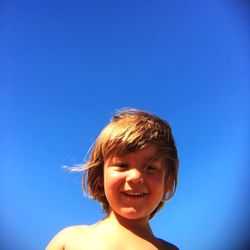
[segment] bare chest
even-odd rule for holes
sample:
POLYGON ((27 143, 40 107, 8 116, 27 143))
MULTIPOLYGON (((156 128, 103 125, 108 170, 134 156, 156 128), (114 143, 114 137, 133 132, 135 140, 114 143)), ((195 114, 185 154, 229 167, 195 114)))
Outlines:
POLYGON ((90 235, 76 239, 73 240, 66 245, 64 249, 67 250, 94 250, 92 249, 101 250, 159 250, 163 249, 143 239, 139 238, 130 239, 126 238, 118 237, 114 234, 113 235, 109 235, 104 237, 95 237, 90 235))

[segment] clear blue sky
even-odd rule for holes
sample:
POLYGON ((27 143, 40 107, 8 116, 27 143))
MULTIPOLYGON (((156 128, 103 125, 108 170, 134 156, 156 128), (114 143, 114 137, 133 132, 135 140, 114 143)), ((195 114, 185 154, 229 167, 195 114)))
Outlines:
POLYGON ((83 197, 81 189, 81 174, 70 174, 61 167, 81 163, 88 149, 117 108, 134 107, 155 113, 171 123, 176 140, 180 159, 179 183, 176 195, 151 222, 155 234, 179 246, 181 250, 202 250, 243 249, 249 228, 248 204, 249 188, 249 64, 249 4, 245 1, 200 1, 196 0, 190 1, 109 1, 95 0, 91 1, 3 0, 0 5, 0 137, 0 197, 1 249, 29 250, 44 249, 50 239, 64 227, 77 224, 92 224, 104 216, 98 203, 83 197))

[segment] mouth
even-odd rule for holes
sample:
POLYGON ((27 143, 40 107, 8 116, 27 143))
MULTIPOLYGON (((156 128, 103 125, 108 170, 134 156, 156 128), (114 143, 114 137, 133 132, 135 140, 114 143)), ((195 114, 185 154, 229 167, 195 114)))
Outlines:
POLYGON ((121 193, 124 194, 126 196, 134 198, 140 198, 145 196, 146 194, 147 193, 139 192, 128 192, 125 191, 121 193))

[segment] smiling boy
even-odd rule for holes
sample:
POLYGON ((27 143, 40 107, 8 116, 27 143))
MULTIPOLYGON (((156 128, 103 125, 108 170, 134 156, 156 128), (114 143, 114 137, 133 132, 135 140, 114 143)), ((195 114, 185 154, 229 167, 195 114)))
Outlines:
POLYGON ((163 162, 160 158, 156 158, 157 154, 157 148, 154 144, 138 151, 121 156, 108 157, 104 165, 104 189, 107 200, 112 208, 112 212, 125 218, 130 219, 144 218, 148 220, 151 213, 157 206, 162 199, 164 199, 167 192, 165 182, 166 169, 163 162))
POLYGON ((134 250, 179 249, 173 245, 154 236, 150 226, 149 221, 163 206, 165 202, 173 196, 177 185, 178 159, 176 147, 169 124, 165 121, 154 115, 143 111, 132 109, 126 109, 116 114, 111 121, 103 130, 97 139, 88 161, 83 168, 84 173, 83 184, 84 191, 89 193, 92 198, 98 200, 107 214, 105 218, 93 225, 89 226, 78 226, 68 227, 55 236, 48 246, 46 250, 57 249, 82 249, 86 250, 90 249, 111 250, 134 250))

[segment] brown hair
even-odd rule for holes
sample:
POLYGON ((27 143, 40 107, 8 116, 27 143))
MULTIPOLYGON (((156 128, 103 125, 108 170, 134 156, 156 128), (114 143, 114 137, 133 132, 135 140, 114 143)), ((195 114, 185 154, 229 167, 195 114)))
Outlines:
MULTIPOLYGON (((88 160, 84 166, 83 177, 83 189, 85 193, 89 193, 91 198, 100 202, 105 212, 109 212, 109 204, 104 193, 103 176, 104 161, 111 155, 122 155, 139 150, 153 144, 157 146, 166 164, 165 163, 167 169, 166 174, 167 189, 166 200, 171 199, 175 192, 177 183, 178 163, 178 157, 174 139, 171 130, 170 126, 166 121, 161 119, 157 116, 137 109, 123 109, 114 115, 108 125, 102 130, 93 147, 92 151, 88 160)), ((151 219, 159 209, 163 207, 165 201, 161 201, 154 211, 150 214, 151 219)))

